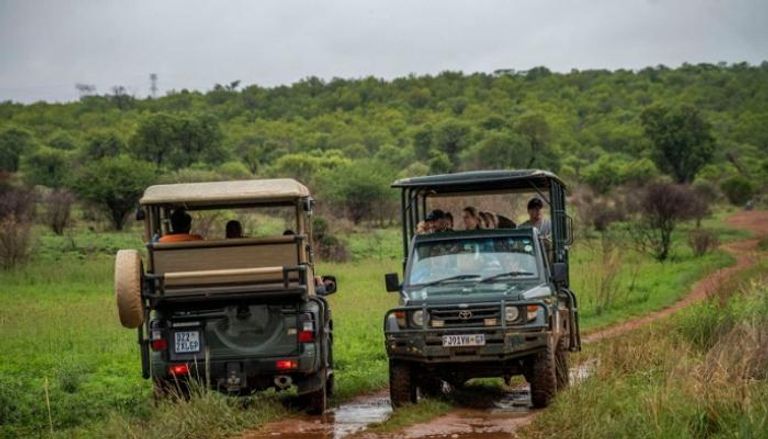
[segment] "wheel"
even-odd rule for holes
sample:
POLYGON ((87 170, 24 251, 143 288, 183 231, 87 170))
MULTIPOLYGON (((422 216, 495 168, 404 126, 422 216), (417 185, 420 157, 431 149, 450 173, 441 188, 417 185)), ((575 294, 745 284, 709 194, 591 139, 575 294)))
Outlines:
POLYGON ((432 397, 438 397, 443 395, 443 381, 433 376, 429 376, 425 374, 421 376, 419 388, 423 394, 432 397))
POLYGON ((562 336, 557 345, 557 349, 555 354, 557 385, 557 390, 559 391, 568 387, 569 383, 569 353, 565 336, 562 336))
POLYGON ((530 366, 529 380, 532 404, 534 408, 543 408, 548 406, 555 395, 557 390, 557 380, 555 354, 555 350, 551 339, 547 344, 545 349, 534 356, 530 366))
POLYGON ((144 312, 141 294, 143 269, 141 259, 137 250, 119 250, 116 255, 115 266, 114 285, 117 303, 119 317, 122 325, 127 328, 136 328, 142 324, 144 319, 144 312))
MULTIPOLYGON (((322 381, 322 385, 319 389, 300 396, 304 403, 306 412, 311 415, 320 415, 324 414, 328 407, 328 379, 324 377, 322 381)), ((326 374, 325 369, 319 373, 326 374)))
POLYGON ((390 391, 390 398, 393 408, 398 408, 408 404, 417 403, 417 388, 414 379, 413 367, 410 363, 397 360, 390 360, 389 369, 390 391))

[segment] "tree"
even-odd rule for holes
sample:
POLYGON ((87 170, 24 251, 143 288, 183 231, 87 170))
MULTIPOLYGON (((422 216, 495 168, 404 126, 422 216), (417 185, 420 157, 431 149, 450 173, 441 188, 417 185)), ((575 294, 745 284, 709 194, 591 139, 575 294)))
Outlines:
POLYGON ((32 134, 23 129, 11 127, 0 132, 0 172, 17 172, 20 164, 20 157, 24 152, 31 151, 35 144, 32 134))
POLYGON ((21 168, 24 179, 29 185, 40 185, 52 188, 60 188, 64 183, 66 178, 70 171, 71 160, 70 159, 70 154, 65 151, 44 146, 40 146, 33 152, 23 158, 21 168))
POLYGON ((671 174, 678 183, 692 182, 696 174, 702 167, 711 161, 714 151, 714 141, 710 132, 712 127, 700 114, 697 108, 688 105, 673 107, 654 106, 646 109, 641 115, 641 120, 646 135, 655 147, 654 158, 660 169, 671 174))
POLYGON ((649 185, 641 194, 638 205, 639 211, 639 218, 632 229, 633 237, 640 250, 645 251, 659 261, 663 262, 669 257, 672 243, 672 234, 679 223, 691 219, 697 215, 698 206, 693 201, 696 197, 689 186, 669 183, 657 183, 649 185))
POLYGON ((363 160, 341 166, 335 170, 326 170, 319 178, 319 185, 327 199, 344 209, 347 215, 355 224, 359 224, 362 220, 375 218, 377 215, 380 219, 384 211, 389 208, 387 202, 392 194, 388 186, 391 181, 391 175, 395 173, 385 165, 373 160, 363 160))
POLYGON ((468 123, 455 119, 446 119, 435 126, 432 138, 434 148, 439 151, 447 155, 452 165, 452 168, 458 164, 458 155, 470 142, 471 127, 468 123))
POLYGON ((731 203, 735 205, 743 205, 749 201, 754 194, 755 187, 753 183, 746 177, 739 175, 735 175, 723 181, 720 186, 721 189, 731 203))
POLYGON ((114 157, 119 155, 126 151, 126 143, 118 132, 111 130, 99 130, 89 134, 86 139, 86 143, 82 151, 83 156, 90 160, 96 160, 108 157, 114 157))
POLYGON ((116 230, 122 230, 128 214, 136 208, 137 203, 145 188, 153 182, 155 175, 153 166, 149 163, 133 159, 126 156, 110 157, 88 163, 81 168, 71 183, 73 188, 81 198, 90 202, 101 208, 108 216, 116 230))
POLYGON ((137 158, 152 162, 159 167, 166 166, 176 169, 186 167, 198 161, 204 161, 210 163, 220 163, 225 157, 225 153, 221 145, 222 134, 217 121, 209 115, 199 114, 194 115, 184 114, 178 115, 160 112, 147 116, 140 123, 132 139, 131 150, 137 158))

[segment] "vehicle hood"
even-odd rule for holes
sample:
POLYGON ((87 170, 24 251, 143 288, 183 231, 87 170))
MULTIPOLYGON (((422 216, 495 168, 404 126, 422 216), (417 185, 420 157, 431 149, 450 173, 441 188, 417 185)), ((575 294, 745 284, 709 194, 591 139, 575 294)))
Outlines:
POLYGON ((404 305, 413 306, 436 304, 465 303, 482 302, 536 300, 553 294, 551 287, 546 283, 536 281, 530 282, 520 282, 505 284, 473 284, 453 285, 437 287, 429 287, 419 290, 410 291, 408 297, 403 301, 404 305))

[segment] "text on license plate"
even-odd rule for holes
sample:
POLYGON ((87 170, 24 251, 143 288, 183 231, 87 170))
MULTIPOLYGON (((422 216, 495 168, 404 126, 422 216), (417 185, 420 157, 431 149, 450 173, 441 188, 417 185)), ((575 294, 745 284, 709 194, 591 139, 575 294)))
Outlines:
POLYGON ((175 333, 175 352, 180 353, 199 352, 200 348, 200 338, 199 331, 181 331, 175 333))
POLYGON ((444 335, 442 338, 443 346, 447 347, 460 346, 485 346, 485 334, 474 334, 472 335, 444 335))

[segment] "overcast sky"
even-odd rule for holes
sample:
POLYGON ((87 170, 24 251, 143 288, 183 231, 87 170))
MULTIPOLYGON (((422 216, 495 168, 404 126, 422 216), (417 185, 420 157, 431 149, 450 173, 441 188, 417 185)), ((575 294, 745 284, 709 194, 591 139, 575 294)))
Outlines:
POLYGON ((206 1, 182 0, 0 0, 0 101, 76 100, 75 83, 94 84, 100 94, 119 84, 141 98, 149 93, 149 73, 158 73, 160 94, 172 89, 209 89, 215 84, 239 79, 244 84, 274 85, 290 83, 307 76, 356 78, 371 75, 387 78, 452 70, 491 72, 502 67, 523 70, 541 64, 558 71, 592 68, 640 68, 649 65, 728 61, 758 64, 768 58, 768 0, 526 0, 303 0, 228 0, 206 1))

